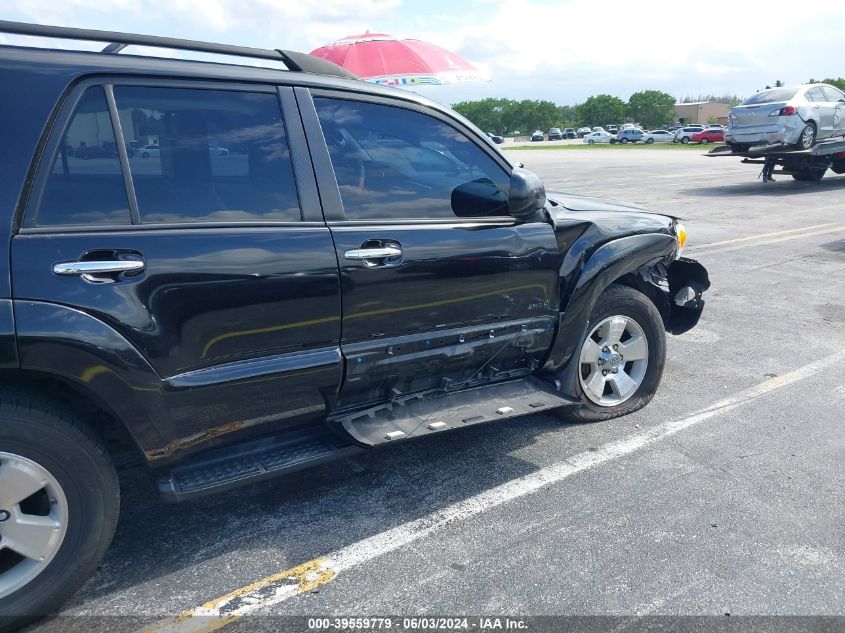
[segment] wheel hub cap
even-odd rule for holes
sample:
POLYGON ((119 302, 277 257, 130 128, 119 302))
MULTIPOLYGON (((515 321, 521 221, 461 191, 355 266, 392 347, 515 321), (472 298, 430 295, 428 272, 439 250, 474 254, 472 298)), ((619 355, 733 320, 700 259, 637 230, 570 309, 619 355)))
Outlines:
POLYGON ((13 593, 29 583, 48 566, 59 550, 66 533, 68 517, 68 504, 62 488, 52 474, 39 464, 27 458, 11 453, 0 452, 0 599, 13 593))
POLYGON ((606 318, 593 327, 582 346, 580 356, 579 378, 582 389, 587 399, 600 406, 612 407, 621 404, 633 396, 643 382, 648 364, 648 343, 643 328, 631 317, 619 315, 606 318))

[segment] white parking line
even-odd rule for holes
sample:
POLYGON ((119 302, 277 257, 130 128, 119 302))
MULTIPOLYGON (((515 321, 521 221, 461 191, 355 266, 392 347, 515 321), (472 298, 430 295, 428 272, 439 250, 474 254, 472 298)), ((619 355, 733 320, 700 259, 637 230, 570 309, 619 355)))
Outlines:
POLYGON ((747 244, 735 244, 717 248, 706 248, 702 246, 697 249, 690 249, 691 253, 697 255, 702 252, 707 255, 711 255, 735 250, 739 248, 752 247, 775 244, 815 236, 841 232, 845 231, 845 225, 837 225, 827 229, 814 231, 801 230, 802 232, 784 236, 767 239, 759 239, 755 242, 747 244))
POLYGON ((634 453, 661 440, 752 402, 769 394, 829 370, 845 361, 845 349, 785 374, 744 390, 686 418, 663 424, 629 437, 605 444, 596 450, 587 451, 495 487, 430 514, 349 545, 325 556, 275 574, 219 597, 145 629, 143 633, 196 633, 216 630, 246 615, 282 602, 326 584, 342 573, 431 535, 439 530, 535 492, 581 472, 634 453))
POLYGON ((701 250, 730 244, 763 239, 770 237, 778 236, 829 227, 835 224, 831 222, 794 229, 773 232, 760 234, 714 242, 693 246, 688 250, 701 250))

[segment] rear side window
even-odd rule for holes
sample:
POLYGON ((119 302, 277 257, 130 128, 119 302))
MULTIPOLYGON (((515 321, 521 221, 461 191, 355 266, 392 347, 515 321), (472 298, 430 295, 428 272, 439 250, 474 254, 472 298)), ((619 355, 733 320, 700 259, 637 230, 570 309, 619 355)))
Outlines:
POLYGON ((806 97, 809 101, 816 102, 825 102, 827 99, 824 93, 820 87, 815 87, 807 91, 806 97))
POLYGON ((509 175, 468 137, 455 128, 433 117, 400 107, 328 98, 316 98, 315 104, 329 150, 347 219, 352 220, 379 219, 451 219, 458 217, 508 216, 509 175))
POLYGON ((51 158, 51 168, 44 185, 37 210, 26 214, 25 227, 131 224, 129 206, 111 119, 103 89, 96 85, 86 90, 77 105, 55 156, 51 158))
POLYGON ((285 129, 276 94, 193 89, 140 87, 115 87, 115 98, 127 150, 141 223, 299 221, 301 216, 285 129))
POLYGON ((822 89, 828 101, 835 102, 845 99, 845 94, 835 88, 828 86, 823 86, 822 89))

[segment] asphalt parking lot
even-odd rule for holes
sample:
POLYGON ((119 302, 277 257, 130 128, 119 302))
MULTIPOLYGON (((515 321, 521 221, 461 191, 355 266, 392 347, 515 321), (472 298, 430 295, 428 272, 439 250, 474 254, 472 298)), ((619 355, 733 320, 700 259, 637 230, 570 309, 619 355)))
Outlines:
MULTIPOLYGON (((670 340, 663 386, 651 405, 636 414, 604 424, 567 424, 548 414, 451 432, 369 453, 280 480, 173 507, 158 500, 143 469, 125 470, 121 519, 114 542, 101 568, 64 610, 62 615, 133 616, 124 620, 56 619, 32 627, 39 632, 66 630, 75 622, 84 630, 207 630, 187 619, 163 629, 156 623, 187 611, 199 616, 229 604, 255 615, 557 615, 845 615, 845 426, 842 415, 845 397, 845 176, 828 175, 820 184, 796 183, 787 175, 766 186, 757 180, 758 169, 729 158, 709 159, 694 151, 623 148, 599 151, 514 151, 509 156, 542 176, 548 189, 619 198, 685 218, 689 236, 688 254, 708 266, 712 284, 699 328, 670 340), (324 556, 337 563, 329 574, 319 564, 324 556)), ((254 620, 229 623, 230 630, 278 630, 278 624, 254 620)))

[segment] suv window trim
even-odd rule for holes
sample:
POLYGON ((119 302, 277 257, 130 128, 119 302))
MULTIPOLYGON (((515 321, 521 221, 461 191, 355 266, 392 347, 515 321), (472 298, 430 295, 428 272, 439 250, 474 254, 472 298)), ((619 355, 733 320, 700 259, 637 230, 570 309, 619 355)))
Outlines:
MULTIPOLYGON (((409 110, 435 119, 449 126, 468 137, 478 149, 487 155, 510 177, 513 167, 497 149, 491 150, 492 141, 480 137, 473 129, 466 126, 459 120, 438 111, 413 102, 381 96, 328 89, 297 87, 294 91, 300 110, 303 125, 315 171, 326 223, 330 226, 356 226, 372 225, 395 226, 420 224, 437 225, 456 225, 456 218, 376 218, 368 220, 353 220, 347 219, 331 159, 313 98, 324 98, 363 102, 409 110)), ((511 216, 474 218, 469 224, 478 223, 513 226, 517 220, 511 216)), ((457 224, 467 224, 466 220, 457 219, 457 224)))
POLYGON ((266 226, 293 227, 310 224, 325 225, 314 173, 309 156, 300 114, 293 98, 293 88, 288 85, 259 84, 165 77, 101 76, 86 77, 70 85, 56 106, 56 113, 45 127, 43 140, 33 158, 30 170, 32 177, 31 185, 23 194, 17 209, 13 234, 69 232, 108 232, 132 230, 166 229, 193 230, 211 228, 245 228, 266 226), (134 185, 128 163, 128 153, 117 113, 113 90, 115 86, 191 89, 275 94, 287 138, 300 210, 300 219, 291 221, 268 220, 223 222, 204 222, 140 223, 134 185), (100 86, 105 93, 130 209, 131 224, 102 225, 57 225, 38 227, 24 227, 24 221, 28 215, 38 210, 52 166, 46 162, 55 155, 76 111, 79 103, 87 88, 100 86))

